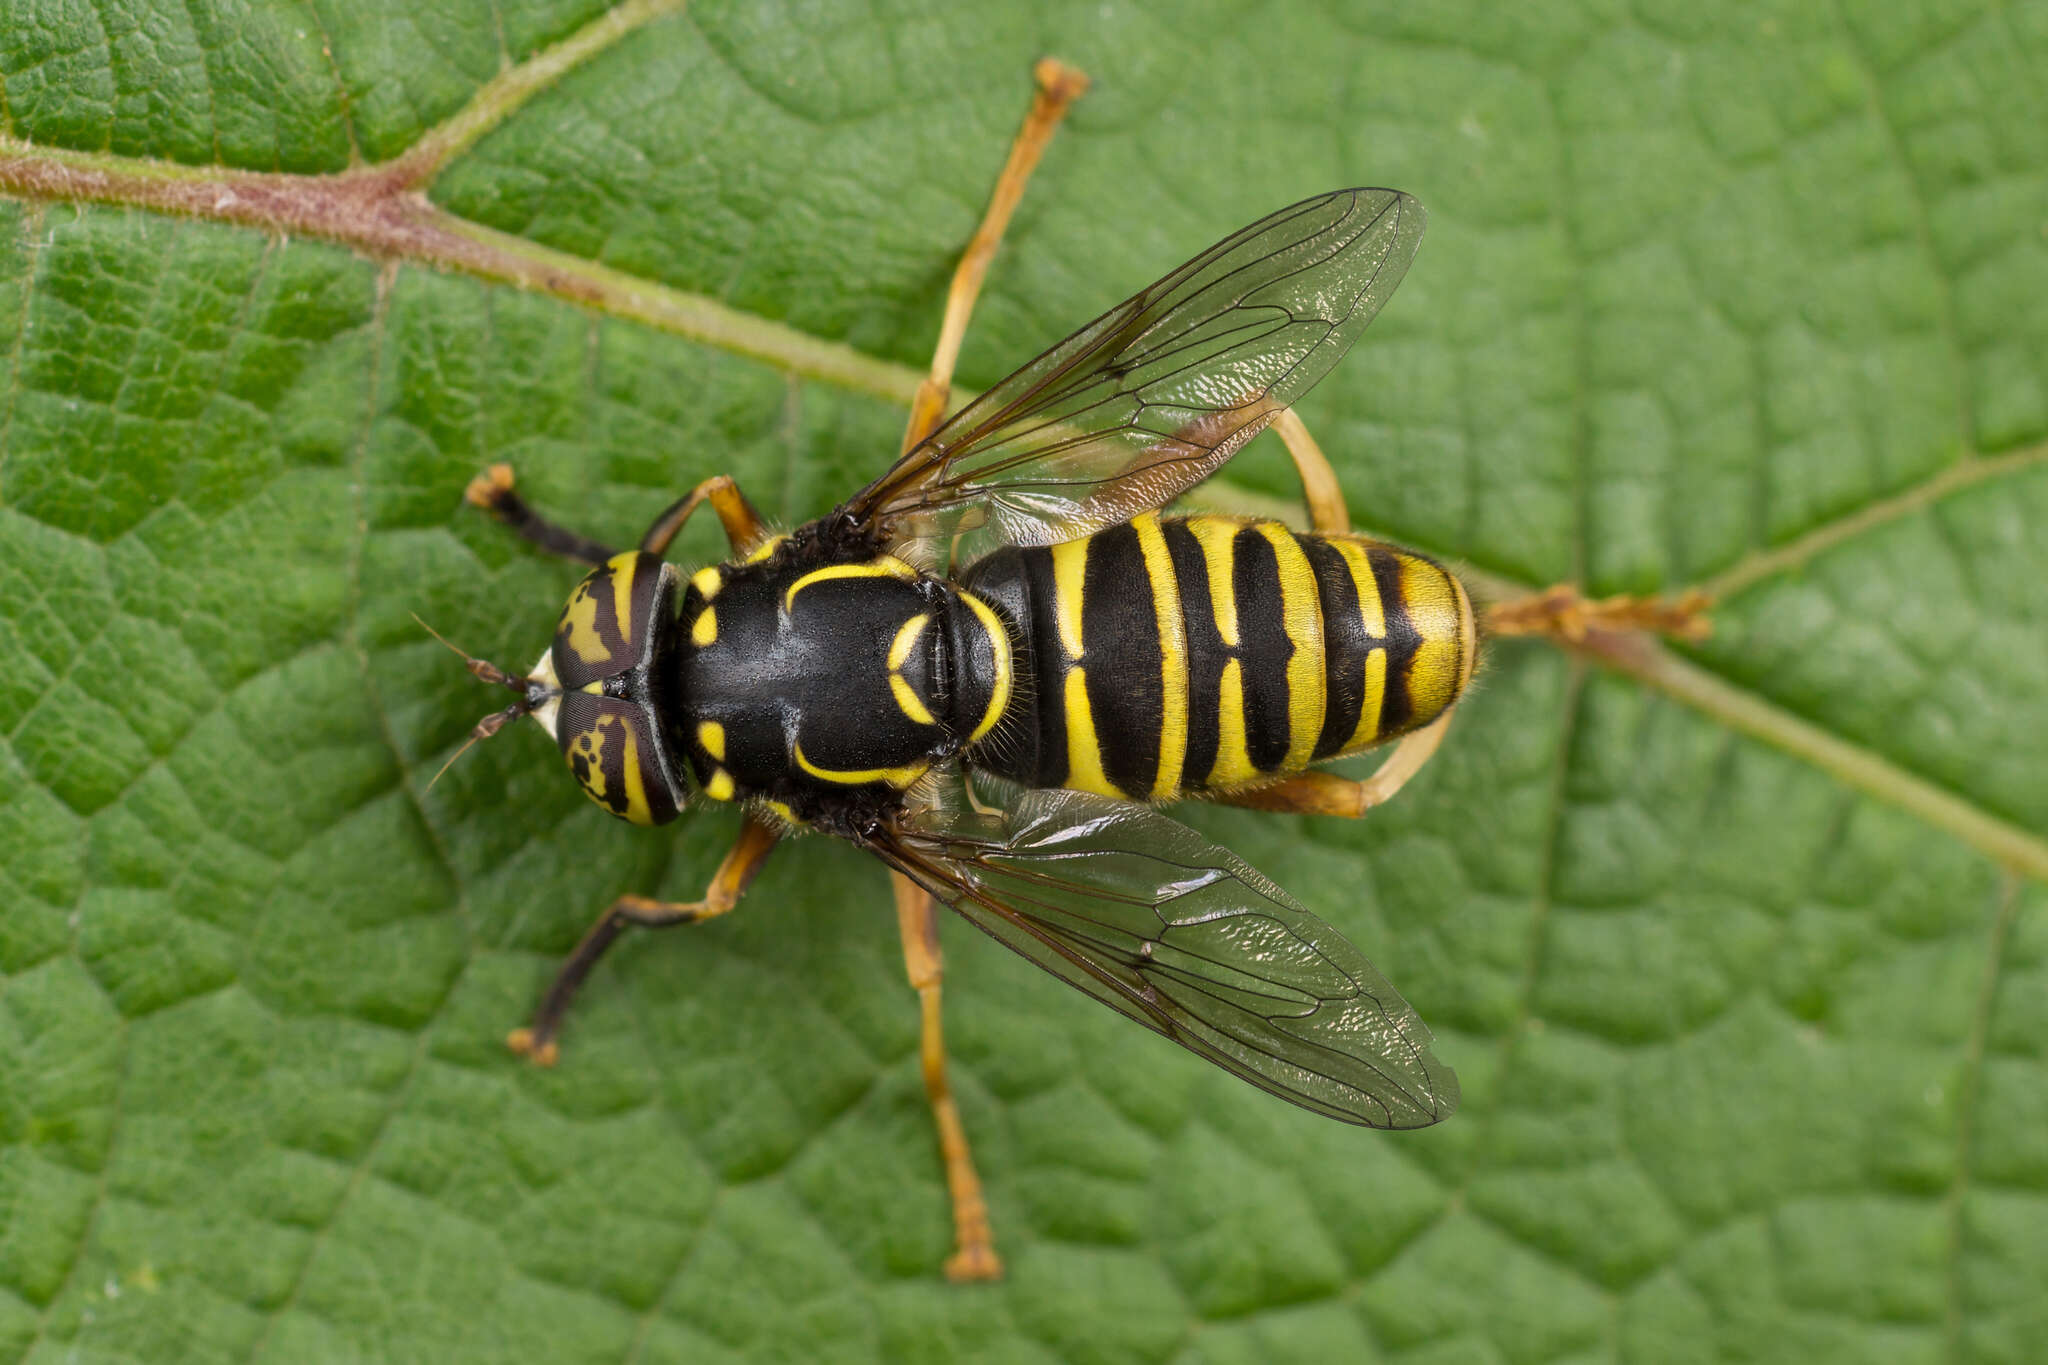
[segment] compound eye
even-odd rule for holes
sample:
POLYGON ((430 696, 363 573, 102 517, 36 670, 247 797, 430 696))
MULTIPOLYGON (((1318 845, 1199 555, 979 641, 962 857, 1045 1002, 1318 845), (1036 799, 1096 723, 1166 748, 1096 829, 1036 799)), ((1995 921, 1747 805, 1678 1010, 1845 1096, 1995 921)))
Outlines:
POLYGON ((647 661, 660 618, 666 567, 659 558, 637 550, 617 555, 586 577, 573 592, 559 621, 550 656, 562 686, 570 691, 625 672, 647 661))
POLYGON ((563 693, 557 726, 559 745, 577 781, 592 799, 618 817, 639 825, 659 825, 674 819, 682 806, 681 796, 646 708, 632 701, 584 692, 563 693))

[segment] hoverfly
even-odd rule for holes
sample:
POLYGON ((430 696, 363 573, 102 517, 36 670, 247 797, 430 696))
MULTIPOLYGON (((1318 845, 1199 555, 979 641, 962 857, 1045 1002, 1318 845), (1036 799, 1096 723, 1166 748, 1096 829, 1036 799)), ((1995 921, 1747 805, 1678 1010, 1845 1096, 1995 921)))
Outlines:
MULTIPOLYGON (((1426 758, 1474 671, 1478 641, 1471 602, 1457 579, 1428 558, 1369 539, 1244 518, 1161 515, 1164 506, 1220 467, 1335 365, 1402 279, 1424 230, 1420 204, 1395 190, 1344 189, 1295 204, 1232 234, 996 383, 826 516, 782 535, 769 532, 728 477, 710 479, 659 515, 638 548, 618 554, 544 522, 518 499, 502 466, 473 483, 470 497, 537 542, 598 564, 572 593, 547 651, 523 677, 472 660, 473 671, 520 694, 480 735, 529 714, 554 737, 584 792, 615 815, 645 826, 673 821, 694 799, 745 807, 744 830, 702 901, 677 905, 628 896, 604 915, 564 966, 517 1049, 548 1061, 568 999, 624 926, 694 922, 730 909, 782 831, 807 828, 853 841, 917 888, 898 894, 915 978, 911 908, 923 892, 1067 983, 1254 1085, 1323 1115, 1376 1128, 1419 1128, 1451 1113, 1459 1090, 1415 1013, 1355 947, 1245 863, 1162 813, 1160 804, 1196 796, 1271 809, 1332 810, 1331 789, 1360 787, 1309 768, 1402 735, 1404 747, 1351 814, 1386 796, 1426 758), (686 574, 660 557, 689 514, 708 501, 732 540, 734 559, 686 574)), ((936 950, 932 948, 925 1059, 961 1226, 956 1277, 990 1273, 996 1262, 936 1043, 936 950)))

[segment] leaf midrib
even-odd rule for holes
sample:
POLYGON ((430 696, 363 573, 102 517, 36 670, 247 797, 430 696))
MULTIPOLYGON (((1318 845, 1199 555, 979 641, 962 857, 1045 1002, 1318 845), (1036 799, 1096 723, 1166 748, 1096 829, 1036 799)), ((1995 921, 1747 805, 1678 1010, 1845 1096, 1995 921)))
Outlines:
MULTIPOLYGON (((37 202, 98 202, 339 241, 388 261, 439 266, 543 293, 615 318, 634 320, 709 347, 751 357, 796 376, 907 405, 923 374, 720 302, 483 226, 434 205, 424 194, 445 167, 564 76, 647 24, 684 11, 686 0, 626 0, 558 42, 502 71, 395 159, 331 175, 248 172, 38 146, 0 132, 0 192, 37 202)), ((1606 636, 1573 651, 1814 766, 1838 782, 1897 807, 2023 875, 2048 882, 2048 841, 1877 753, 1731 682, 1726 676, 1646 640, 1606 636)), ((1974 453, 1904 491, 1819 525, 1783 545, 1747 555, 1703 585, 1717 597, 1744 591, 1965 489, 2048 463, 2048 443, 1995 455, 1974 453)), ((1541 586, 1467 568, 1462 573, 1484 595, 1500 600, 1541 586)), ((1291 517, 1293 505, 1226 490, 1224 499, 1291 517)))

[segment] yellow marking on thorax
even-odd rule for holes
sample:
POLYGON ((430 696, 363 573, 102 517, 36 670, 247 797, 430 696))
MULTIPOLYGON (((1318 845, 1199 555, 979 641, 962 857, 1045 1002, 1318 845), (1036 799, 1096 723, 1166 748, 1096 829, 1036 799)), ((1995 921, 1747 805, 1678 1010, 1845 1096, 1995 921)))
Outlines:
POLYGON ((897 632, 888 651, 886 665, 891 671, 900 670, 909 657, 911 651, 931 620, 927 612, 909 618, 897 632))
POLYGON ((915 723, 924 726, 932 726, 937 723, 934 716, 900 672, 892 672, 888 675, 893 697, 904 714, 915 723))
POLYGON ((1283 627, 1293 649, 1286 666, 1290 726, 1288 750, 1283 760, 1283 771, 1299 771, 1309 764, 1326 715, 1325 637, 1318 588, 1310 561, 1290 531, 1279 523, 1261 522, 1256 528, 1274 547, 1282 601, 1283 627))
POLYGON ((1455 700, 1462 678, 1464 646, 1461 636, 1461 613, 1457 591, 1445 571, 1432 562, 1405 554, 1398 554, 1400 580, 1409 617, 1421 638, 1407 672, 1406 684, 1415 726, 1426 724, 1455 700))
POLYGON ((723 571, 715 565, 698 570, 689 580, 708 604, 715 597, 723 586, 723 571))
POLYGON ((865 563, 832 565, 811 571, 798 578, 787 590, 784 601, 785 612, 792 610, 795 599, 801 591, 820 582, 841 579, 870 578, 889 578, 913 583, 917 576, 912 566, 892 556, 882 555, 865 563))
POLYGON ((1010 640, 1007 631, 993 609, 969 593, 961 590, 958 594, 976 615, 990 639, 994 656, 995 680, 988 705, 982 718, 967 740, 968 744, 978 743, 990 733, 1003 716, 1012 694, 1013 664, 1010 640))
POLYGON ((928 726, 936 724, 934 716, 900 671, 931 620, 929 613, 921 613, 908 619, 898 631, 891 644, 886 660, 892 694, 903 713, 916 724, 928 726))
POLYGON ((793 809, 785 803, 771 798, 762 798, 762 804, 779 818, 791 826, 800 827, 805 823, 799 819, 793 809))
POLYGON ((691 639, 693 644, 700 648, 707 647, 716 641, 718 629, 715 607, 707 606, 693 621, 691 629, 691 639))
POLYGON ((893 768, 881 768, 865 770, 836 770, 823 768, 811 762, 802 750, 800 741, 792 744, 792 757, 800 769, 818 780, 843 785, 861 785, 877 782, 884 782, 899 789, 908 788, 930 768, 929 761, 893 768))
POLYGON ((1240 644, 1234 590, 1234 539, 1245 523, 1217 517, 1197 517, 1189 520, 1186 525, 1197 541, 1206 567, 1210 599, 1217 629, 1226 647, 1234 649, 1240 644))
POLYGON ((1241 661, 1233 656, 1225 665, 1218 684, 1218 720, 1219 730, 1217 754, 1208 775, 1206 785, 1220 789, 1235 787, 1265 776, 1250 761, 1248 749, 1241 661))
POLYGON ((775 535, 763 541, 745 556, 743 562, 749 564, 758 563, 768 559, 787 538, 785 535, 775 535))
POLYGON ((737 787, 729 771, 721 767, 716 769, 709 780, 704 784, 703 791, 706 796, 715 801, 725 802, 732 801, 737 787))
POLYGON ((1148 513, 1132 520, 1152 591, 1161 653, 1162 715, 1159 745, 1159 767, 1150 793, 1155 800, 1171 799, 1180 789, 1188 736, 1188 640, 1177 576, 1156 514, 1148 513))
POLYGON ((724 726, 718 721, 704 721, 699 724, 697 732, 699 743, 713 760, 722 762, 726 754, 726 739, 724 726))

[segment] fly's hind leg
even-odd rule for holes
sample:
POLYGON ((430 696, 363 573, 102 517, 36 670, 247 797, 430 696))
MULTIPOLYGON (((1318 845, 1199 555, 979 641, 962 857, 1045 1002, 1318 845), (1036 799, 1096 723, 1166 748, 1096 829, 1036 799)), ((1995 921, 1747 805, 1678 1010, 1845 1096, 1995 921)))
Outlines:
POLYGON ((1300 477, 1313 531, 1326 535, 1346 535, 1350 529, 1348 509, 1339 482, 1327 458, 1300 418, 1291 408, 1280 411, 1270 424, 1285 445, 1300 477))
POLYGON ((1712 633, 1708 612, 1714 601, 1708 593, 1694 589, 1671 597, 1622 594, 1602 599, 1587 599, 1575 585, 1566 583, 1489 606, 1487 614, 1488 633, 1497 636, 1544 636, 1569 645, 1581 644, 1595 632, 1647 631, 1687 641, 1700 641, 1712 633))
POLYGON ((510 1050, 543 1066, 553 1066, 559 1055, 557 1036, 570 1004, 599 959, 628 927, 663 928, 702 922, 733 910, 779 839, 779 829, 747 813, 739 837, 717 869, 702 899, 692 902, 666 902, 638 896, 621 896, 591 927, 559 969, 530 1026, 514 1030, 506 1039, 510 1050))
MULTIPOLYGON (((1389 800, 1425 766, 1440 745, 1455 712, 1455 706, 1427 726, 1402 738, 1371 777, 1361 780, 1315 771, 1296 774, 1274 784, 1216 797, 1223 803, 1261 810, 1358 818, 1389 800)), ((1347 535, 1350 530, 1348 507, 1329 461, 1300 418, 1290 409, 1282 409, 1271 423, 1297 468, 1314 531, 1323 535, 1347 535)), ((1460 628, 1469 642, 1473 639, 1475 627, 1467 608, 1460 628)))
POLYGON ((1455 712, 1447 712, 1429 725, 1402 738, 1371 778, 1351 779, 1320 771, 1301 772, 1272 784, 1238 792, 1221 793, 1215 798, 1225 804, 1277 812, 1359 818, 1390 799, 1425 766, 1439 746, 1455 712))
MULTIPOLYGON (((1585 598, 1573 584, 1560 584, 1520 597, 1492 604, 1486 614, 1486 631, 1489 636, 1544 635, 1574 645, 1595 631, 1642 630, 1693 642, 1712 633, 1708 614, 1713 599, 1696 589, 1671 597, 1642 597, 1624 594, 1598 600, 1585 598)), ((1300 476, 1313 530, 1324 535, 1349 533, 1348 509, 1331 465, 1303 422, 1291 409, 1283 409, 1270 424, 1286 446, 1300 476)))

